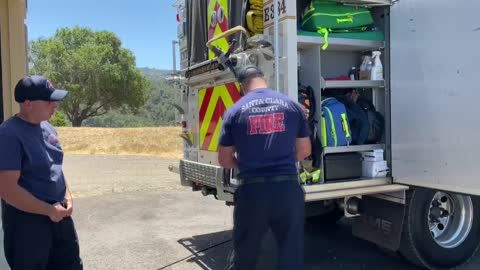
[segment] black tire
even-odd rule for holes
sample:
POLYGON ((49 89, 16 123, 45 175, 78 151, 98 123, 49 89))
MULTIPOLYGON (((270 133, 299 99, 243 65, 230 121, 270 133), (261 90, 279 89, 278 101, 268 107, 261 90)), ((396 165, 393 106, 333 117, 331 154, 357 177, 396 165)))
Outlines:
MULTIPOLYGON (((462 197, 467 200, 471 199, 472 213, 472 222, 464 222, 461 224, 471 224, 470 230, 466 233, 463 241, 459 240, 458 245, 447 248, 437 243, 433 236, 429 226, 429 212, 432 201, 437 191, 423 188, 419 188, 407 193, 405 215, 400 249, 400 253, 409 261, 421 267, 429 269, 450 269, 468 263, 470 259, 474 257, 478 250, 480 245, 480 198, 472 196, 462 197)), ((444 192, 450 196, 458 196, 452 193, 444 192)))

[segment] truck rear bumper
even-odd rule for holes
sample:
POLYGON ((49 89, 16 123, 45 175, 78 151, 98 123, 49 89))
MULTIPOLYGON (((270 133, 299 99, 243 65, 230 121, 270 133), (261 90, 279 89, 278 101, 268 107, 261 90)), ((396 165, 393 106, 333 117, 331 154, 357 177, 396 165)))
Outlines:
MULTIPOLYGON (((305 201, 307 202, 341 198, 363 195, 384 194, 392 194, 398 192, 403 192, 408 189, 408 186, 393 184, 391 178, 378 178, 376 179, 365 179, 353 181, 348 181, 336 183, 315 185, 309 185, 303 186, 305 193, 305 201)), ((228 179, 224 168, 218 166, 181 159, 178 169, 180 176, 182 186, 197 187, 207 187, 216 190, 217 198, 220 200, 232 201, 236 186, 228 183, 234 179, 228 179), (228 180, 227 184, 225 180, 228 180)), ((169 170, 175 171, 175 168, 173 167, 169 170)))
POLYGON ((225 172, 224 168, 218 166, 196 162, 183 159, 180 161, 179 170, 180 178, 182 186, 188 186, 192 187, 195 185, 199 185, 208 187, 216 190, 216 195, 217 199, 222 200, 229 201, 233 201, 233 196, 231 188, 226 187, 225 182, 225 172))
POLYGON ((218 180, 223 181, 223 169, 220 167, 212 165, 182 159, 180 162, 179 171, 182 185, 186 186, 190 186, 194 183, 197 183, 214 188, 216 188, 218 184, 218 180))

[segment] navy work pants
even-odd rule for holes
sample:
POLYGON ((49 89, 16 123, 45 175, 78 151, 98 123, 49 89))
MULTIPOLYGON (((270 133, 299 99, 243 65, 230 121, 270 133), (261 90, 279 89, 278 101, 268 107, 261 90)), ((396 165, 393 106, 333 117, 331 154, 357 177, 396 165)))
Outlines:
POLYGON ((233 237, 234 255, 229 269, 242 270, 251 270, 255 269, 258 254, 263 238, 270 228, 278 245, 278 269, 283 270, 303 270, 304 228, 304 194, 303 190, 299 184, 297 176, 292 176, 290 181, 286 181, 267 183, 250 183, 241 185, 235 192, 234 225, 233 237))
POLYGON ((83 267, 79 252, 79 245, 76 232, 72 218, 68 217, 57 223, 52 222, 49 217, 41 215, 32 214, 21 211, 9 205, 2 200, 2 219, 4 234, 4 250, 6 259, 9 265, 12 270, 82 270, 83 267))

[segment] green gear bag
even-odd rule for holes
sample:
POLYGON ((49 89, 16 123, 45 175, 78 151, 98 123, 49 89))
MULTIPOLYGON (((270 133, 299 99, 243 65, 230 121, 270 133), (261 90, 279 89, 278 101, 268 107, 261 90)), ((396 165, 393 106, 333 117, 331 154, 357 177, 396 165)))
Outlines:
POLYGON ((367 31, 369 25, 373 25, 374 21, 369 9, 362 7, 350 6, 335 2, 331 2, 323 0, 313 0, 309 8, 302 18, 302 29, 313 32, 317 32, 323 35, 325 40, 324 51, 328 46, 328 37, 329 33, 339 32, 342 33, 367 31))

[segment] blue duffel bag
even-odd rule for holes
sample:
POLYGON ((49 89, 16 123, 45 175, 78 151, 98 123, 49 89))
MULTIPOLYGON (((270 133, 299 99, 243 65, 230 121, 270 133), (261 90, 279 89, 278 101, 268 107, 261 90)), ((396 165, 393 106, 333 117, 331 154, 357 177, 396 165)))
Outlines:
POLYGON ((327 98, 321 102, 322 108, 322 112, 321 135, 322 146, 326 147, 345 146, 350 145, 352 141, 350 127, 345 106, 335 98, 327 98))

